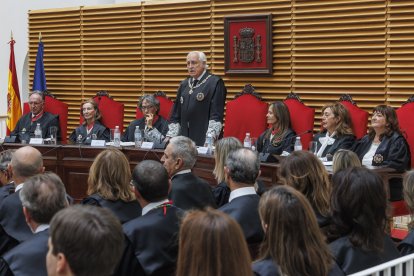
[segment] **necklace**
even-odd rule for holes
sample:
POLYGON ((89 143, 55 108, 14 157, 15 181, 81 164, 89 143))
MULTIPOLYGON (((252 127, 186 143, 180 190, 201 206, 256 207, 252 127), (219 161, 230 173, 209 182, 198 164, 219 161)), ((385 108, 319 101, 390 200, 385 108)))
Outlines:
POLYGON ((188 80, 188 84, 190 88, 189 94, 191 95, 193 93, 193 89, 195 89, 199 87, 207 81, 212 75, 207 76, 203 81, 202 81, 196 84, 198 85, 194 86, 193 85, 190 80, 190 77, 188 80))

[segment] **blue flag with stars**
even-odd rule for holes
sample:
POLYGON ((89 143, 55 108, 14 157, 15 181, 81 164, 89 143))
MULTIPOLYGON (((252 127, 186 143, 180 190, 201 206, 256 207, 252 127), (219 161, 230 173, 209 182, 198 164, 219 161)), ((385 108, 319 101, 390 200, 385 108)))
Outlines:
POLYGON ((32 91, 38 90, 39 91, 45 91, 47 90, 46 79, 44 68, 43 58, 44 48, 43 43, 40 39, 38 46, 38 49, 36 59, 36 61, 34 73, 33 84, 32 91))

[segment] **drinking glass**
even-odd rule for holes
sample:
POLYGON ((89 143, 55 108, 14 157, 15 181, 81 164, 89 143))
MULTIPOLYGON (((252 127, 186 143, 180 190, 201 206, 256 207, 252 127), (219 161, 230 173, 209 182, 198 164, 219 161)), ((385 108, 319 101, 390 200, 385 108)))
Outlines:
POLYGON ((315 141, 311 141, 309 144, 309 151, 316 155, 318 151, 317 144, 317 142, 315 141))

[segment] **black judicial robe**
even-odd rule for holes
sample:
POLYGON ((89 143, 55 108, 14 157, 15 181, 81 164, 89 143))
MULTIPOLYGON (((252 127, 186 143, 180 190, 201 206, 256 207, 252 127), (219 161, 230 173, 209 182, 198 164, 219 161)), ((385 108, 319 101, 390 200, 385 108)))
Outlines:
POLYGON ((189 90, 190 92, 189 82, 193 78, 187 78, 181 82, 177 92, 176 100, 174 104, 170 121, 172 123, 179 123, 181 128, 180 135, 186 136, 190 138, 195 142, 197 146, 203 146, 205 141, 209 120, 213 120, 217 122, 222 122, 223 120, 224 108, 227 90, 222 79, 221 78, 206 71, 206 72, 198 82, 190 95, 189 90))
POLYGON ((166 206, 166 212, 163 207, 157 207, 151 210, 146 214, 130 221, 124 224, 123 228, 125 236, 125 246, 124 253, 115 275, 142 275, 163 276, 174 275, 176 265, 176 261, 178 253, 178 236, 180 221, 183 212, 178 208, 174 206, 166 206))
POLYGON ((334 241, 329 244, 331 251, 336 261, 339 266, 347 275, 387 262, 400 257, 400 254, 394 244, 390 237, 384 234, 384 247, 382 252, 372 252, 365 251, 360 248, 354 247, 351 243, 348 236, 342 237, 334 241))
POLYGON ((60 141, 61 137, 59 123, 59 116, 46 112, 37 120, 34 122, 31 121, 32 115, 31 111, 21 117, 17 123, 15 128, 10 134, 10 136, 17 136, 18 141, 22 141, 22 138, 28 142, 30 138, 34 138, 34 132, 38 122, 42 130, 42 137, 45 138, 51 137, 50 136, 49 128, 53 126, 57 127, 58 130, 57 135, 57 140, 60 141))
POLYGON ((215 208, 216 206, 212 191, 208 183, 190 172, 191 173, 179 174, 172 177, 172 185, 171 190, 168 197, 173 203, 177 207, 184 210, 195 209, 202 209, 208 206, 215 208))
POLYGON ((228 203, 229 202, 229 198, 231 191, 230 189, 224 181, 220 183, 215 187, 212 190, 215 201, 218 208, 228 203))
POLYGON ((99 206, 111 210, 114 215, 119 219, 122 224, 136 218, 141 215, 142 209, 139 203, 135 200, 129 202, 125 202, 121 200, 117 200, 115 201, 103 199, 99 194, 92 194, 82 200, 82 204, 86 205, 90 205, 99 206))
POLYGON ((29 276, 36 275, 47 275, 46 262, 46 257, 48 250, 48 240, 49 236, 48 229, 35 234, 29 239, 22 243, 5 254, 0 260, 0 275, 6 276, 13 275, 25 275, 29 276))
POLYGON ((414 232, 412 231, 411 230, 404 240, 402 240, 398 246, 398 250, 399 250, 402 256, 410 255, 410 254, 414 253, 414 232))
POLYGON ((219 208, 219 210, 229 215, 238 222, 242 229, 247 242, 250 248, 259 244, 263 241, 264 235, 258 211, 258 206, 260 198, 257 194, 249 194, 251 195, 246 195, 235 198, 230 202, 223 206, 219 208))
POLYGON ((15 188, 14 183, 11 183, 7 184, 2 187, 0 187, 0 206, 2 202, 4 198, 5 198, 11 194, 13 193, 15 188))
POLYGON ((110 132, 108 128, 98 121, 95 121, 94 125, 91 131, 88 136, 86 126, 82 125, 81 125, 74 130, 71 134, 69 138, 69 140, 76 144, 78 138, 80 134, 82 138, 82 144, 90 144, 91 142, 92 137, 91 139, 92 134, 96 134, 98 140, 104 140, 107 142, 111 141, 110 140, 110 132))
POLYGON ((23 212, 22 204, 19 196, 20 190, 17 192, 12 194, 4 199, 0 207, 0 225, 2 229, 0 232, 0 255, 2 255, 9 250, 18 244, 32 237, 33 234, 26 222, 23 212))
MULTIPOLYGON (((258 276, 283 276, 281 275, 279 267, 270 257, 265 259, 257 261, 252 263, 252 269, 255 275, 258 276)), ((329 271, 328 276, 340 276, 345 275, 343 271, 339 268, 337 264, 334 262, 332 269, 329 271)))
MULTIPOLYGON (((340 149, 351 149, 355 142, 355 135, 351 135, 347 134, 349 135, 344 135, 341 137, 336 136, 338 135, 334 135, 332 138, 336 140, 335 141, 332 145, 327 145, 324 151, 323 152, 322 157, 326 157, 327 153, 333 156, 336 151, 340 149)), ((320 149, 322 145, 319 140, 319 138, 327 136, 326 135, 326 129, 324 132, 316 134, 313 139, 313 141, 316 141, 318 150, 320 149)))
POLYGON ((270 139, 265 137, 268 130, 267 130, 260 135, 257 141, 256 148, 258 152, 269 153, 277 155, 283 154, 281 153, 284 151, 291 153, 294 149, 294 146, 296 134, 293 130, 289 129, 285 133, 282 137, 278 137, 280 142, 278 142, 278 138, 276 136, 271 142, 270 139))
MULTIPOLYGON (((145 128, 145 117, 132 121, 130 124, 126 129, 121 139, 124 142, 132 142, 136 141, 134 135, 136 126, 138 126, 142 133, 144 132, 145 128)), ((159 133, 160 133, 165 137, 168 131, 168 123, 163 117, 159 116, 158 117, 158 118, 154 124, 153 123, 153 128, 157 129, 159 133)), ((148 141, 153 142, 163 142, 161 141, 157 141, 156 137, 153 137, 150 130, 145 136, 144 138, 148 141)))

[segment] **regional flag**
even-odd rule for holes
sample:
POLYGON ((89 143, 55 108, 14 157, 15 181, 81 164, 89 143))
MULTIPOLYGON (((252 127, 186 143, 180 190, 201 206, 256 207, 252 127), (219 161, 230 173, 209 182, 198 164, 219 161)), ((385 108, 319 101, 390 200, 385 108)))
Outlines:
POLYGON ((47 89, 46 83, 46 79, 43 60, 44 48, 43 42, 41 40, 41 35, 39 35, 39 41, 35 67, 34 74, 32 91, 46 91, 47 89))
POLYGON ((9 134, 15 127, 22 114, 21 104, 20 97, 18 82, 16 68, 15 64, 14 47, 15 42, 12 37, 10 43, 9 41, 10 47, 10 57, 8 79, 8 83, 7 106, 7 119, 6 123, 7 127, 7 134, 9 134))

